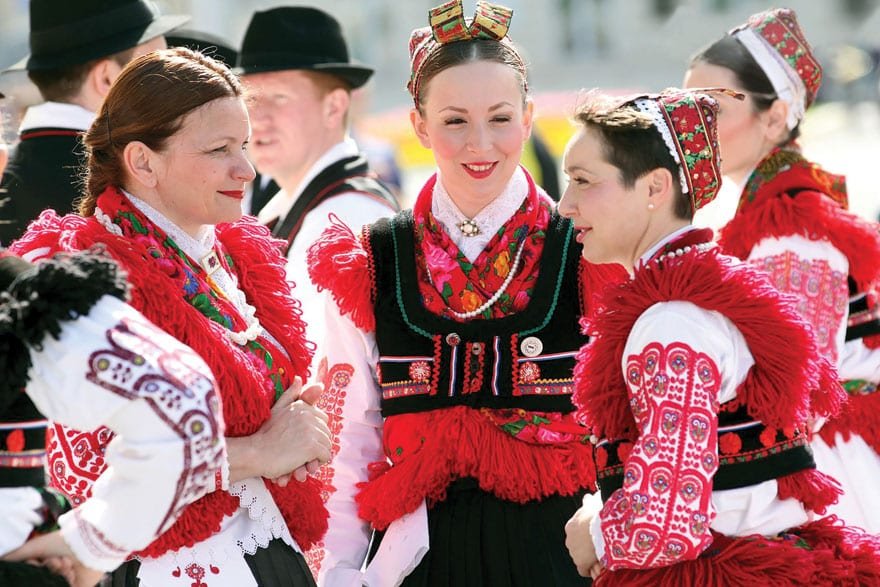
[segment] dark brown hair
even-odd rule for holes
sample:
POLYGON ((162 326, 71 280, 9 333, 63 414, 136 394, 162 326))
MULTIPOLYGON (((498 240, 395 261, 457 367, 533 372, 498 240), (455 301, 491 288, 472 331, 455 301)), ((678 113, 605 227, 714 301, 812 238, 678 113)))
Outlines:
MULTIPOLYGON (((725 68, 732 72, 742 90, 750 95, 753 106, 753 110, 757 113, 767 111, 778 98, 775 90, 769 78, 761 67, 744 45, 733 36, 726 35, 710 45, 702 49, 691 58, 689 68, 701 63, 725 68)), ((788 136, 781 142, 784 144, 797 139, 800 134, 799 124, 790 130, 788 136)))
POLYGON ((524 62, 511 44, 487 39, 474 39, 445 44, 441 46, 428 57, 421 69, 416 103, 421 107, 427 97, 428 86, 431 79, 448 68, 477 61, 490 61, 506 65, 515 71, 520 85, 522 97, 524 104, 528 95, 527 88, 527 74, 524 62))
POLYGON ((658 167, 669 171, 673 179, 672 183, 675 194, 674 214, 677 218, 688 220, 693 219, 693 207, 689 196, 682 192, 679 179, 679 166, 670 153, 651 116, 641 112, 631 105, 617 106, 610 99, 600 96, 590 96, 574 115, 575 121, 598 132, 602 140, 602 151, 606 162, 618 169, 621 183, 625 188, 632 188, 637 180, 658 167))
POLYGON ((79 93, 88 74, 98 63, 105 59, 111 60, 117 63, 120 67, 124 67, 131 59, 134 54, 135 46, 109 56, 89 61, 85 63, 45 70, 28 71, 28 77, 37 87, 43 99, 47 101, 66 102, 72 99, 79 93))
POLYGON ((184 116, 196 109, 216 99, 243 96, 243 89, 238 79, 223 63, 190 49, 179 47, 150 53, 131 62, 121 73, 111 88, 95 120, 83 139, 86 149, 87 161, 84 196, 79 203, 79 213, 84 216, 93 215, 97 196, 109 186, 121 186, 124 178, 122 155, 125 146, 132 141, 139 141, 155 151, 161 151, 169 138, 181 128, 184 116))

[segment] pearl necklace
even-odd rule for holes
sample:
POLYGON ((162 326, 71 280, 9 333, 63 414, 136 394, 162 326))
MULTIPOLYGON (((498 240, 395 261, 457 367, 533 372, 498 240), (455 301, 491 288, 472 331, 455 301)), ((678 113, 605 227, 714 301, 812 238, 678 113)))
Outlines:
POLYGON ((520 263, 525 243, 525 239, 523 239, 520 244, 515 257, 513 265, 506 278, 500 287, 492 297, 479 307, 471 311, 462 313, 454 311, 450 308, 447 310, 455 317, 463 320, 473 318, 482 313, 494 305, 505 291, 512 281, 519 268, 520 263))
POLYGON ((692 250, 695 250, 701 253, 709 250, 717 246, 713 241, 692 246, 690 245, 662 254, 653 260, 656 264, 667 258, 680 257, 688 253, 692 250))

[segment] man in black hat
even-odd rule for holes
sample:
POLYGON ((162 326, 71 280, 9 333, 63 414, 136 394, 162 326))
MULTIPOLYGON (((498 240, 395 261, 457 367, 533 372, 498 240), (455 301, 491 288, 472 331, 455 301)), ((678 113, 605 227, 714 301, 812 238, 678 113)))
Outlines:
POLYGON ((328 225, 331 213, 357 232, 363 225, 393 214, 398 208, 395 198, 370 170, 366 158, 348 134, 351 91, 364 85, 373 73, 372 69, 352 62, 339 23, 330 15, 313 7, 279 7, 254 14, 245 34, 239 58, 239 70, 254 99, 250 110, 252 133, 249 149, 258 172, 273 177, 281 189, 265 206, 258 218, 271 227, 275 236, 287 241, 288 275, 296 285, 295 295, 301 301, 309 339, 319 344, 324 341, 323 300, 308 278, 306 251, 328 225))
POLYGON ((0 210, 0 244, 7 245, 22 234, 28 223, 49 207, 63 214, 72 211, 74 201, 80 194, 80 179, 83 157, 79 141, 81 133, 89 127, 112 82, 130 60, 156 49, 165 48, 164 34, 188 20, 185 16, 160 16, 157 7, 148 0, 30 0, 30 42, 31 54, 12 68, 25 68, 46 102, 28 109, 21 124, 19 144, 0 183, 8 200, 0 210))

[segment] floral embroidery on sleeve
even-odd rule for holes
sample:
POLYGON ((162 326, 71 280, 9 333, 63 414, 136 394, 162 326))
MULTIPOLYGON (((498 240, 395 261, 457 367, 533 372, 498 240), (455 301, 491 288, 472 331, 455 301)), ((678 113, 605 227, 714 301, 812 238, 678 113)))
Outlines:
POLYGON ((808 260, 798 257, 793 251, 786 251, 782 254, 750 260, 752 263, 770 275, 776 288, 784 292, 793 294, 797 299, 798 314, 812 326, 820 354, 833 363, 837 362, 839 350, 836 341, 836 336, 843 323, 848 307, 848 291, 847 276, 843 273, 835 270, 823 259, 808 260))
POLYGON ((717 395, 720 384, 719 370, 712 358, 680 342, 664 345, 652 341, 638 354, 627 357, 625 374, 630 402, 639 430, 639 436, 624 463, 624 486, 612 494, 601 511, 601 527, 606 547, 602 563, 609 569, 658 567, 697 557, 712 541, 709 525, 714 516, 711 501, 712 478, 717 468, 717 395))

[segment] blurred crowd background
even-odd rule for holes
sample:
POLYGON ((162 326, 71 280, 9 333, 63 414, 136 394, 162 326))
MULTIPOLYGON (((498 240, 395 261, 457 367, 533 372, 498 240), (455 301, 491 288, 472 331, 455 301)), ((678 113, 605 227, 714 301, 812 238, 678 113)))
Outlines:
MULTIPOLYGON (((689 56, 753 13, 776 5, 794 8, 825 69, 825 79, 816 105, 808 113, 802 141, 807 156, 834 172, 847 174, 852 210, 875 220, 880 212, 880 191, 874 168, 880 158, 880 0, 790 0, 776 4, 763 0, 505 0, 515 12, 510 33, 530 63, 530 83, 538 113, 537 128, 552 154, 558 159, 571 132, 568 120, 581 88, 600 87, 617 92, 658 89, 680 84, 689 56)), ((376 68, 376 75, 361 93, 354 126, 359 139, 391 150, 400 168, 404 202, 410 197, 432 167, 432 157, 415 142, 408 121, 409 98, 404 87, 409 73, 407 42, 411 29, 426 24, 427 12, 438 0, 314 0, 309 3, 332 13, 342 23, 354 58, 376 68)), ((213 33, 237 48, 252 11, 283 4, 277 0, 158 0, 162 13, 185 13, 193 16, 187 28, 213 33)), ((0 68, 8 67, 27 53, 28 0, 0 0, 0 68)), ((0 75, 0 90, 10 96, 5 102, 5 137, 14 143, 19 111, 39 98, 22 71, 0 75)))

